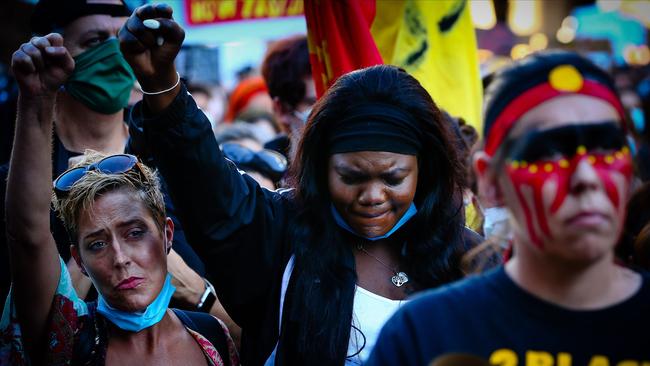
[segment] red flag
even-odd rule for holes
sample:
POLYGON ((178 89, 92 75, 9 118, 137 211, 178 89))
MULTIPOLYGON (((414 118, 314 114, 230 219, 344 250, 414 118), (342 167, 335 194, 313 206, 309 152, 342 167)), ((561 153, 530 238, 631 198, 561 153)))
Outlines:
POLYGON ((466 122, 481 131, 482 90, 479 70, 475 32, 472 24, 468 0, 305 0, 305 6, 312 71, 319 98, 339 76, 354 70, 382 63, 395 65, 402 68, 417 79, 430 94, 439 107, 443 108, 452 115, 464 118, 466 122))
POLYGON ((376 6, 375 0, 358 0, 352 1, 330 0, 305 0, 305 15, 307 24, 311 66, 318 97, 322 96, 327 89, 339 76, 354 70, 384 63, 370 32, 370 28, 375 16, 376 6))

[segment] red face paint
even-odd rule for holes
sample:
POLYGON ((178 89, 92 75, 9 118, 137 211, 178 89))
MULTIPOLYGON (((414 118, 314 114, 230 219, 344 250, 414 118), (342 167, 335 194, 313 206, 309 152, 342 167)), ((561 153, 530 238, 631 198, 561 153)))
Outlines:
MULTIPOLYGON (((632 163, 628 148, 624 146, 616 150, 606 149, 611 153, 602 153, 603 148, 597 145, 593 147, 595 151, 590 151, 580 144, 577 148, 573 147, 574 154, 567 154, 566 148, 571 146, 563 146, 561 157, 554 159, 536 159, 532 161, 521 160, 510 158, 506 169, 524 213, 526 226, 531 240, 535 245, 542 248, 542 236, 551 237, 551 232, 548 223, 547 211, 544 205, 542 191, 545 184, 553 182, 556 186, 556 195, 548 210, 548 214, 556 214, 571 190, 571 179, 581 161, 586 160, 596 171, 609 199, 618 211, 621 197, 614 181, 614 176, 618 174, 623 176, 628 183, 632 176, 632 163), (524 193, 526 189, 533 195, 527 200, 524 193)), ((514 155, 520 157, 532 157, 544 155, 543 140, 530 139, 532 147, 528 146, 519 149, 514 155)), ((582 126, 571 131, 571 137, 575 138, 577 132, 584 133, 582 126)), ((565 145, 572 145, 576 140, 565 139, 565 145)), ((524 140, 520 145, 525 145, 529 141, 524 140)), ((558 156, 556 149, 552 155, 558 156)), ((567 135, 566 131, 557 130, 567 135)), ((588 127, 583 129, 590 131, 588 127)), ((607 143, 611 143, 611 137, 607 143)))

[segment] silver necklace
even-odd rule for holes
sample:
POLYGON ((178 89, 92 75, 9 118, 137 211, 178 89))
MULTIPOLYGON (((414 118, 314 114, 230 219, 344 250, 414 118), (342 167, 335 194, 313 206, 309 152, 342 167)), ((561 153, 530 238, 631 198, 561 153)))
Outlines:
POLYGON ((375 260, 383 266, 388 269, 392 271, 395 275, 391 277, 391 282, 397 287, 401 287, 409 281, 407 274, 401 271, 398 271, 394 268, 389 266, 383 262, 378 258, 367 251, 363 246, 363 244, 357 244, 357 250, 361 251, 375 260))

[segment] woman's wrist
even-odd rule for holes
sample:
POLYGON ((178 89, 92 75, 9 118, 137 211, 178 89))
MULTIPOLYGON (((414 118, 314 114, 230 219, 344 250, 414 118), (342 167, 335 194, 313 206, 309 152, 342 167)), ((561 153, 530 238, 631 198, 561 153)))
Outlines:
POLYGON ((176 84, 178 76, 177 71, 173 65, 172 67, 168 69, 163 71, 159 71, 151 75, 143 76, 138 76, 138 81, 140 85, 142 90, 149 92, 154 92, 163 90, 167 89, 176 84))
POLYGON ((139 80, 141 86, 141 90, 146 91, 143 96, 143 99, 152 113, 157 114, 165 110, 174 100, 180 91, 180 77, 175 68, 170 69, 172 70, 161 73, 163 76, 157 79, 139 80))
POLYGON ((48 110, 53 110, 56 100, 56 92, 51 94, 35 95, 19 94, 17 102, 17 108, 19 111, 34 110, 39 110, 44 109, 48 110))
POLYGON ((204 278, 204 290, 196 306, 197 310, 204 312, 209 313, 213 306, 216 301, 216 294, 214 289, 212 285, 208 280, 204 278))
POLYGON ((151 96, 154 95, 161 95, 165 93, 169 92, 176 88, 180 83, 180 73, 179 75, 177 71, 176 76, 176 82, 171 86, 167 88, 153 91, 148 91, 140 87, 140 91, 145 95, 151 96))

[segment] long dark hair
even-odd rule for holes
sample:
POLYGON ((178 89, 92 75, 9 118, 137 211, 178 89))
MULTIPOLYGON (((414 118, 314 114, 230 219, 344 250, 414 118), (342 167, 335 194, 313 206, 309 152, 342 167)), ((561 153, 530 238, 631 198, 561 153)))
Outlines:
POLYGON ((315 105, 299 145, 292 176, 300 209, 293 226, 293 239, 295 243, 296 283, 293 306, 300 310, 297 351, 300 359, 311 364, 343 365, 348 347, 356 279, 353 255, 347 235, 341 232, 329 213, 331 202, 327 176, 328 158, 328 129, 335 129, 351 107, 363 102, 380 102, 394 105, 409 113, 420 123, 423 151, 418 157, 419 175, 415 198, 418 213, 406 227, 409 239, 401 259, 401 266, 421 289, 434 287, 462 277, 459 262, 463 246, 462 231, 464 220, 462 205, 463 173, 457 150, 455 136, 451 127, 426 91, 417 80, 404 71, 393 66, 382 65, 371 67, 342 76, 315 105))

